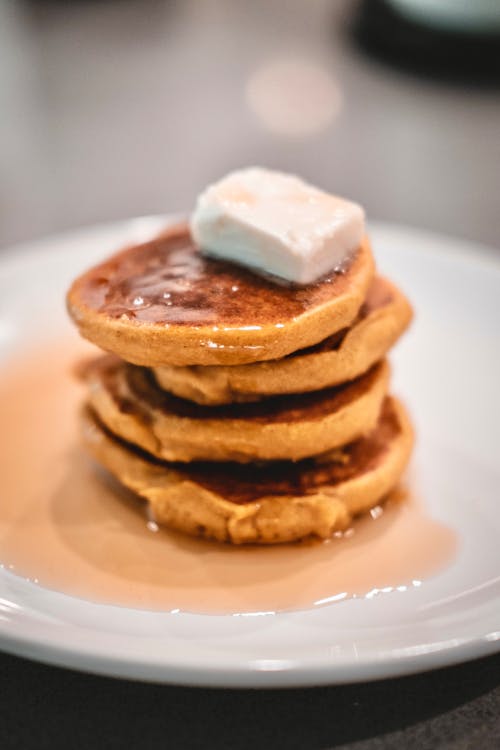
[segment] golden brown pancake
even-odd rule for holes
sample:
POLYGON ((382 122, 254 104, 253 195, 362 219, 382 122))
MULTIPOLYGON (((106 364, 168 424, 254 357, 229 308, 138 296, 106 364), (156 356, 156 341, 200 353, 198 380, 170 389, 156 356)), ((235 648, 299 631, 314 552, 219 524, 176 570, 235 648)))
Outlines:
POLYGON ((318 461, 309 459, 296 464, 285 462, 255 466, 221 463, 170 464, 155 461, 110 435, 88 408, 82 415, 84 443, 95 459, 127 487, 149 502, 153 515, 158 523, 190 534, 235 543, 274 543, 294 541, 311 535, 326 538, 349 525, 353 517, 378 504, 397 483, 408 461, 413 441, 412 431, 406 412, 396 400, 386 398, 377 425, 369 435, 318 461))
POLYGON ((85 273, 74 282, 68 294, 68 310, 83 336, 101 348, 133 363, 150 367, 165 365, 231 365, 280 358, 296 350, 310 346, 351 324, 357 315, 373 277, 374 265, 369 242, 366 236, 358 249, 339 272, 333 272, 312 284, 301 287, 266 278, 237 265, 203 256, 193 243, 186 224, 179 224, 152 241, 126 249, 85 273))
POLYGON ((371 431, 376 423, 388 387, 389 369, 386 362, 379 363, 358 379, 320 392, 273 397, 253 403, 203 407, 167 393, 157 385, 150 370, 131 365, 109 354, 88 365, 85 377, 89 385, 89 402, 101 421, 113 434, 147 451, 158 458, 170 461, 232 461, 243 462, 286 459, 294 461, 328 451, 371 431))
POLYGON ((412 309, 406 297, 389 280, 379 277, 373 281, 356 320, 350 328, 339 331, 313 347, 292 354, 282 359, 244 365, 224 366, 165 366, 154 369, 155 376, 160 386, 178 396, 203 404, 219 404, 257 400, 264 396, 320 390, 354 379, 365 372, 383 357, 407 327, 412 317, 412 309))

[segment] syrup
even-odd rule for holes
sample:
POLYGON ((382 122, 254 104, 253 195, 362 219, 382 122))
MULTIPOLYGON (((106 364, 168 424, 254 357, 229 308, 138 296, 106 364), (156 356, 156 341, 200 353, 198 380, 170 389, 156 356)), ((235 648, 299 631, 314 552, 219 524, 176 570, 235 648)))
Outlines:
POLYGON ((85 392, 71 372, 83 355, 95 350, 81 341, 57 341, 12 360, 0 373, 0 411, 2 427, 0 525, 0 563, 15 574, 38 582, 42 586, 89 600, 152 610, 235 614, 309 608, 357 596, 373 597, 379 593, 416 586, 443 568, 452 557, 457 543, 453 532, 430 518, 417 499, 395 494, 385 506, 358 520, 342 538, 284 546, 239 548, 194 539, 158 527, 143 502, 119 486, 85 456, 78 443, 78 409, 85 392))
POLYGON ((164 325, 213 326, 213 330, 258 331, 264 326, 275 325, 282 327, 307 311, 330 301, 335 294, 340 294, 349 288, 349 269, 355 275, 361 259, 359 253, 348 259, 343 267, 335 270, 335 274, 303 287, 284 281, 276 284, 276 277, 266 277, 224 260, 215 260, 201 254, 191 239, 187 226, 181 224, 151 241, 125 250, 87 272, 75 282, 79 298, 92 309, 112 318, 121 318, 164 325))

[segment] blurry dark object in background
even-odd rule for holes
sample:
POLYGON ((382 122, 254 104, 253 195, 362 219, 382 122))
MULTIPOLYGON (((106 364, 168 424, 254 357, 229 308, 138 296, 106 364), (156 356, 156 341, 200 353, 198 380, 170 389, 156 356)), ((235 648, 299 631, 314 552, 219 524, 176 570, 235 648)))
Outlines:
POLYGON ((387 0, 362 0, 352 20, 351 31, 355 41, 363 51, 384 62, 413 73, 449 83, 494 87, 500 85, 500 28, 478 29, 455 26, 433 25, 415 20, 401 13, 387 0))

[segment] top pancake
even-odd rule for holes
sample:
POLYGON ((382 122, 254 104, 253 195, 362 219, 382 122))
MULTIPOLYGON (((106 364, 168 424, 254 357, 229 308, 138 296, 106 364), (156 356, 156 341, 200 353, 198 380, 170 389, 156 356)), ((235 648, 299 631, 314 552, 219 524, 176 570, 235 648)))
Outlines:
POLYGON ((299 349, 311 346, 351 324, 358 314, 374 274, 374 264, 368 238, 364 238, 361 245, 341 270, 330 274, 307 286, 298 286, 255 274, 240 266, 201 255, 191 238, 186 224, 177 224, 152 241, 125 249, 81 276, 74 282, 68 294, 68 310, 83 336, 105 350, 115 353, 127 361, 144 366, 240 364, 279 358, 299 349))

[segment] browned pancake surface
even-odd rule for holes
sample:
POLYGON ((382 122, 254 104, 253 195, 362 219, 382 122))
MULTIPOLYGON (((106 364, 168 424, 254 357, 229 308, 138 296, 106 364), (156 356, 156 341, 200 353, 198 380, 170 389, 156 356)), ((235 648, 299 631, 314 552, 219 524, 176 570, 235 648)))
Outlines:
POLYGON ((359 247, 346 261, 343 267, 306 286, 293 285, 273 277, 265 277, 235 264, 205 257, 192 241, 187 224, 169 226, 163 234, 151 241, 128 248, 91 269, 75 280, 67 295, 68 311, 83 336, 104 350, 112 352, 133 363, 150 367, 169 365, 232 365, 280 358, 295 350, 309 346, 351 324, 362 305, 374 273, 374 262, 368 237, 364 236, 359 247))
POLYGON ((124 317, 140 322, 167 325, 205 326, 212 323, 222 327, 242 327, 282 323, 326 302, 346 289, 351 259, 340 272, 332 272, 313 284, 302 287, 255 274, 238 265, 202 256, 194 244, 186 227, 182 230, 167 234, 147 243, 126 249, 89 271, 77 282, 81 302, 93 310, 116 319, 124 317))
POLYGON ((386 449, 401 430, 400 424, 391 399, 387 398, 384 402, 377 427, 372 433, 329 455, 328 460, 308 459, 293 464, 285 461, 256 465, 226 463, 222 464, 204 463, 192 463, 189 467, 190 478, 229 501, 240 504, 251 502, 263 496, 306 496, 321 488, 328 486, 334 488, 336 484, 347 481, 375 468, 382 460, 386 449))

